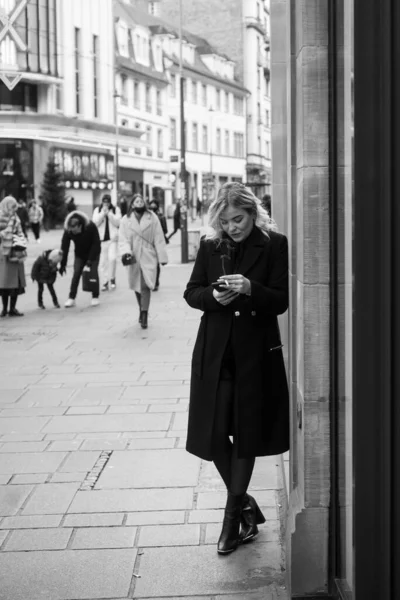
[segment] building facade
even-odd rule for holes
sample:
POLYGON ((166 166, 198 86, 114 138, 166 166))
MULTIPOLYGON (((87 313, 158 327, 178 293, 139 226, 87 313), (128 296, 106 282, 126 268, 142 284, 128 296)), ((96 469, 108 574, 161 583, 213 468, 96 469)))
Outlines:
MULTIPOLYGON (((115 0, 118 46, 117 59, 118 69, 117 84, 119 91, 118 117, 120 129, 126 119, 134 120, 140 130, 145 132, 145 147, 141 158, 138 149, 131 154, 119 152, 121 194, 129 169, 144 181, 135 191, 142 190, 148 199, 154 196, 168 209, 180 196, 181 126, 180 99, 180 41, 177 27, 149 13, 147 2, 145 12, 128 0, 115 0), (121 35, 126 40, 120 43, 121 35), (148 53, 143 61, 143 52, 148 53)), ((205 206, 211 201, 220 185, 231 180, 245 181, 246 175, 246 103, 249 92, 234 77, 234 62, 214 48, 204 39, 185 31, 182 40, 182 69, 184 88, 185 155, 189 192, 189 206, 194 214, 199 201, 205 206)), ((130 184, 125 191, 132 192, 130 184)))
MULTIPOLYGON (((271 191, 271 137, 270 30, 269 0, 211 0, 207 4, 200 0, 184 3, 182 15, 184 27, 195 34, 206 37, 209 43, 220 53, 227 54, 235 64, 235 76, 249 92, 247 107, 246 182, 260 198, 271 191)), ((172 22, 179 22, 179 4, 173 0, 159 0, 149 3, 150 9, 172 22)), ((143 5, 144 0, 131 0, 137 5, 143 5)))
MULTIPOLYGON (((90 213, 102 192, 114 188, 115 120, 113 95, 114 85, 114 40, 112 27, 113 7, 111 0, 106 0, 99 11, 95 0, 82 3, 76 0, 67 3, 60 0, 52 0, 43 5, 29 1, 1 0, 0 7, 15 27, 4 31, 0 48, 2 68, 21 75, 19 83, 11 90, 0 82, 0 162, 0 188, 2 196, 8 193, 28 199, 33 196, 39 197, 44 173, 48 160, 55 161, 62 174, 67 194, 73 196, 77 205, 90 213)), ((124 137, 128 146, 138 136, 138 132, 126 130, 124 137)))

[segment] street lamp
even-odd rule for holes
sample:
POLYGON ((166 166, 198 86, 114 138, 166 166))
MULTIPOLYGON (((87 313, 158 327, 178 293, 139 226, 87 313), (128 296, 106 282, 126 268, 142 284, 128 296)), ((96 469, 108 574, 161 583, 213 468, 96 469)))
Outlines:
POLYGON ((117 207, 119 198, 118 196, 119 188, 119 134, 118 111, 118 100, 121 96, 115 88, 115 90, 113 95, 114 101, 115 129, 115 177, 116 199, 116 203, 117 207))
POLYGON ((211 106, 208 108, 209 116, 210 139, 210 148, 209 152, 210 158, 210 181, 213 181, 213 150, 212 145, 213 135, 212 126, 213 122, 212 117, 212 113, 214 112, 214 108, 211 106))

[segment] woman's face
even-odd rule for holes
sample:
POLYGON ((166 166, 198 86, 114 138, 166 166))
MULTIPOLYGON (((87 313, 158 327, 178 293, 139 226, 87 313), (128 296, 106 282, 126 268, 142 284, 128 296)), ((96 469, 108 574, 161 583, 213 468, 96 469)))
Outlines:
POLYGON ((232 206, 228 206, 220 215, 220 223, 223 230, 226 233, 236 242, 240 242, 246 239, 253 229, 254 217, 245 210, 240 208, 236 208, 232 206))
POLYGON ((12 214, 10 215, 15 215, 17 211, 18 207, 18 205, 13 203, 12 203, 10 207, 10 211, 8 211, 12 214))
POLYGON ((134 201, 133 203, 133 207, 136 208, 143 208, 145 205, 144 201, 142 197, 138 196, 134 201))

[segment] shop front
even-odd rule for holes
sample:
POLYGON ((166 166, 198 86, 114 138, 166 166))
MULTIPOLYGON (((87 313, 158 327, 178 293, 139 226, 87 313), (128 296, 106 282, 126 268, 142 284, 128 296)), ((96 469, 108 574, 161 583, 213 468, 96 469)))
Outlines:
POLYGON ((49 157, 56 165, 59 172, 61 173, 67 197, 73 198, 75 203, 79 209, 87 213, 91 216, 93 212, 94 207, 100 204, 102 195, 107 192, 111 193, 114 186, 114 156, 110 153, 103 153, 95 151, 76 150, 68 148, 51 147, 49 157))
POLYGON ((33 173, 33 164, 34 160, 33 153, 33 141, 29 140, 13 139, 4 139, 0 141, 0 200, 8 194, 27 201, 32 197, 34 188, 33 173))

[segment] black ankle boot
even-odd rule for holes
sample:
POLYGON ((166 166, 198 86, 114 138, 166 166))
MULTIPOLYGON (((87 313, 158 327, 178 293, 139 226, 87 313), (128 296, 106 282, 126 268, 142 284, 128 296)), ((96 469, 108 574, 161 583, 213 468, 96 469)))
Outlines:
POLYGON ((246 543, 254 539, 257 535, 259 531, 257 525, 265 522, 265 518, 260 509, 255 499, 248 494, 246 494, 244 500, 241 517, 241 533, 240 535, 242 543, 246 543))
POLYGON ((142 310, 140 314, 140 323, 142 328, 145 329, 148 327, 148 311, 142 310))
POLYGON ((227 554, 233 552, 237 547, 240 542, 240 526, 242 509, 244 498, 244 494, 235 496, 229 492, 224 516, 223 525, 220 537, 218 541, 217 550, 219 554, 227 554))

